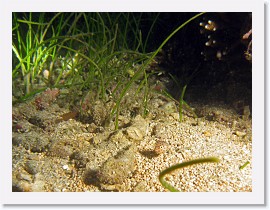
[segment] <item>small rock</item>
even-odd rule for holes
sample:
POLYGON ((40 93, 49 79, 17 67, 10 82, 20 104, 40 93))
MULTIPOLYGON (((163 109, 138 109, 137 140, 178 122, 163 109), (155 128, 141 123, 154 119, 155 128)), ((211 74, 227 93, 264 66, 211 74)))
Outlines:
POLYGON ((203 134, 205 137, 211 137, 212 136, 211 132, 207 131, 204 131, 203 134))
POLYGON ((141 131, 141 130, 136 127, 132 126, 133 127, 129 127, 126 129, 126 133, 128 137, 134 140, 137 140, 138 141, 142 140, 144 136, 143 135, 141 131))
POLYGON ((31 182, 32 180, 32 176, 24 172, 25 173, 22 172, 20 173, 18 173, 16 177, 19 181, 20 180, 31 182))
POLYGON ((246 133, 244 132, 239 131, 235 131, 235 134, 240 137, 242 137, 246 136, 246 133))
POLYGON ((177 111, 176 107, 175 102, 171 101, 172 102, 169 102, 165 104, 161 107, 165 112, 169 113, 173 113, 177 111))
POLYGON ((126 133, 128 138, 139 141, 143 140, 143 138, 146 134, 148 126, 148 124, 146 120, 142 117, 139 115, 137 115, 134 119, 131 126, 126 129, 125 132, 126 133))
POLYGON ((67 165, 63 165, 63 169, 65 170, 69 170, 69 166, 67 165))
POLYGON ((30 174, 34 175, 38 173, 40 169, 39 166, 38 161, 32 160, 30 160, 26 162, 25 165, 24 169, 30 174))
POLYGON ((96 135, 98 136, 93 137, 91 141, 93 144, 94 145, 96 146, 100 144, 109 138, 109 134, 110 136, 111 132, 105 132, 103 133, 96 135))
POLYGON ((135 146, 131 146, 130 148, 126 150, 121 152, 115 156, 108 159, 102 166, 97 173, 99 181, 104 184, 112 185, 116 184, 120 184, 122 183, 131 176, 135 169, 135 150, 136 150, 135 146))
MULTIPOLYGON (((88 161, 87 154, 83 153, 85 152, 79 151, 77 151, 73 153, 70 157, 71 160, 74 160, 75 166, 77 168, 82 168, 86 167, 86 165, 88 161)), ((68 169, 68 165, 66 165, 64 165, 63 168, 64 169, 67 169, 68 169), (66 167, 66 166, 67 166, 67 168, 66 167), (65 168, 64 167, 65 166, 65 167, 65 168)))
POLYGON ((14 133, 13 131, 12 138, 12 144, 17 146, 22 145, 25 149, 29 150, 29 149, 33 152, 44 152, 47 146, 50 142, 49 137, 48 139, 47 135, 36 132, 32 131, 34 132, 24 133, 14 133))
POLYGON ((38 180, 34 182, 31 187, 32 187, 32 191, 35 192, 44 192, 45 191, 44 186, 45 186, 45 182, 40 180, 38 180))
POLYGON ((135 186, 133 190, 135 192, 147 192, 147 182, 146 181, 142 181, 138 183, 139 184, 135 186))
POLYGON ((32 184, 28 183, 30 182, 22 181, 20 181, 18 182, 12 186, 13 190, 11 191, 16 192, 30 192, 34 191, 32 189, 32 184))
POLYGON ((104 103, 100 101, 96 101, 94 106, 92 108, 93 120, 96 125, 100 126, 104 126, 109 114, 107 109, 104 103))
POLYGON ((118 130, 120 131, 117 131, 112 135, 111 136, 109 139, 109 141, 110 141, 116 144, 117 145, 121 146, 123 143, 124 147, 123 145, 124 148, 129 141, 125 135, 124 134, 122 130, 118 130))
POLYGON ((51 156, 58 157, 66 159, 70 157, 73 153, 74 152, 74 148, 78 147, 74 140, 70 139, 53 139, 53 141, 51 145, 50 146, 49 150, 47 154, 51 156))

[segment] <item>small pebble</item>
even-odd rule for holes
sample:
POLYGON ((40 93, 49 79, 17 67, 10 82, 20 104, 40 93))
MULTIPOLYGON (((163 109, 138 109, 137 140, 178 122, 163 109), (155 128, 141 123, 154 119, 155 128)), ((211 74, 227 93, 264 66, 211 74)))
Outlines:
POLYGON ((247 134, 245 132, 237 131, 236 130, 235 134, 240 137, 243 137, 247 134))
POLYGON ((26 162, 25 165, 25 170, 30 174, 34 175, 38 173, 40 169, 39 170, 39 166, 38 161, 32 160, 30 160, 26 162))
POLYGON ((69 166, 67 165, 63 165, 63 169, 65 170, 69 170, 69 166))

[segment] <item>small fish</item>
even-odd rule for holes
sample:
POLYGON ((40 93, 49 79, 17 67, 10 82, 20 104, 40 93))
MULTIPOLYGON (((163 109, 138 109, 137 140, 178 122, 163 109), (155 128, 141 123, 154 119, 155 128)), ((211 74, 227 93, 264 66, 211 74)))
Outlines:
POLYGON ((77 117, 78 113, 78 111, 72 111, 67 113, 66 113, 62 115, 61 114, 61 118, 56 120, 56 123, 58 123, 62 121, 68 121, 70 119, 75 119, 77 117))

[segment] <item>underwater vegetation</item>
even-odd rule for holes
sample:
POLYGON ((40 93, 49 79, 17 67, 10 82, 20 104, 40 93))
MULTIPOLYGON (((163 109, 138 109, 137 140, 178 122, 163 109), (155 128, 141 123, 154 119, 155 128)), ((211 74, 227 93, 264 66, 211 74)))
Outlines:
MULTIPOLYGON (((218 22, 206 19, 207 13, 189 14, 182 19, 164 35, 158 37, 157 32, 162 24, 161 13, 59 13, 13 13, 12 38, 12 68, 13 104, 30 101, 31 107, 38 111, 43 111, 47 117, 44 122, 39 115, 34 112, 27 119, 30 124, 49 132, 53 129, 54 123, 59 123, 73 119, 77 119, 83 123, 92 123, 88 130, 98 130, 102 132, 113 121, 115 133, 108 134, 105 146, 109 141, 116 142, 116 135, 134 142, 142 140, 146 132, 146 125, 124 122, 122 113, 126 111, 126 97, 133 89, 134 96, 139 98, 141 102, 132 104, 132 110, 129 115, 131 119, 141 116, 145 118, 150 112, 148 103, 152 91, 171 102, 164 105, 164 110, 170 110, 177 106, 179 123, 184 122, 183 111, 188 112, 194 119, 198 118, 197 114, 185 100, 185 95, 191 83, 208 78, 211 83, 210 73, 214 75, 213 84, 220 79, 213 67, 216 63, 213 58, 222 63, 232 50, 225 45, 220 48, 218 40, 214 33, 220 31, 218 22), (57 118, 49 114, 48 107, 53 106, 56 99, 60 108, 66 108, 70 111, 59 114, 57 118), (173 88, 169 89, 154 80, 166 74, 172 80, 173 88), (187 38, 187 31, 193 31, 195 24, 202 37, 191 36, 187 38), (196 45, 200 39, 207 39, 203 47, 196 45), (195 56, 200 51, 201 59, 195 56), (208 68, 209 73, 201 76, 208 68), (193 38, 195 45, 189 44, 193 38), (181 38, 174 42, 180 33, 181 38), (181 51, 187 47, 185 52, 181 51)), ((132 147, 123 153, 108 158, 99 169, 90 164, 88 174, 91 179, 97 175, 100 183, 112 185, 121 183, 134 172, 134 155, 136 150, 132 147)), ((171 166, 160 173, 158 178, 161 184, 170 191, 179 191, 165 181, 164 176, 172 171, 195 164, 220 161, 214 157, 197 159, 171 166)), ((69 147, 66 151, 62 148, 69 144, 66 139, 51 145, 50 153, 59 153, 62 158, 68 156, 83 160, 77 164, 78 168, 87 166, 87 160, 82 153, 73 152, 69 147)), ((16 122, 13 127, 17 134, 15 144, 26 146, 31 136, 27 134, 23 139, 21 133, 26 133, 27 128, 16 122)), ((247 42, 241 49, 246 60, 251 61, 251 29, 249 33, 243 30, 244 38, 247 42)), ((31 152, 46 152, 51 141, 46 137, 42 143, 37 135, 33 142, 38 145, 31 152)), ((147 156, 156 156, 163 153, 167 143, 159 139, 153 151, 141 152, 147 156)), ((14 111, 13 122, 22 120, 22 111, 14 111)), ((101 140, 94 137, 91 143, 97 148, 101 140)), ((250 115, 249 106, 245 106, 248 113, 247 119, 250 115)), ((244 168, 249 164, 248 160, 240 169, 244 168)), ((235 64, 231 61, 225 64, 230 66, 235 64)), ((222 73, 226 69, 220 68, 222 73)), ((78 143, 74 141, 76 148, 78 143)))
MULTIPOLYGON (((12 30, 13 34, 12 44, 13 58, 13 69, 12 73, 13 83, 13 97, 14 101, 20 101, 28 99, 47 88, 57 88, 59 92, 61 89, 70 88, 79 93, 83 91, 81 98, 88 96, 87 90, 96 93, 92 95, 93 99, 100 99, 107 102, 111 96, 115 102, 115 106, 112 110, 111 115, 115 117, 115 128, 118 129, 118 117, 120 110, 121 101, 131 85, 135 82, 141 83, 141 88, 144 92, 144 99, 142 103, 144 108, 144 115, 147 115, 147 106, 149 90, 148 83, 149 75, 154 74, 148 70, 150 65, 155 62, 155 58, 169 40, 188 23, 204 13, 201 13, 194 16, 182 24, 171 33, 166 38, 154 51, 147 53, 146 50, 153 29, 157 23, 159 13, 149 15, 151 24, 148 32, 144 36, 144 40, 140 29, 143 19, 143 13, 54 13, 47 15, 44 13, 13 13, 13 26, 12 30)), ((43 105, 40 97, 35 99, 36 104, 41 110, 43 105)), ((181 109, 183 101, 183 94, 179 104, 180 122, 181 120, 181 109)), ((82 104, 82 108, 86 105, 82 104)))
POLYGON ((214 157, 211 157, 207 158, 196 159, 189 161, 174 165, 166 169, 161 172, 160 172, 159 176, 159 180, 163 186, 164 187, 170 191, 173 192, 179 192, 179 190, 178 190, 174 187, 165 181, 164 178, 165 175, 170 173, 177 169, 178 169, 189 166, 196 164, 211 162, 219 162, 219 159, 214 157))

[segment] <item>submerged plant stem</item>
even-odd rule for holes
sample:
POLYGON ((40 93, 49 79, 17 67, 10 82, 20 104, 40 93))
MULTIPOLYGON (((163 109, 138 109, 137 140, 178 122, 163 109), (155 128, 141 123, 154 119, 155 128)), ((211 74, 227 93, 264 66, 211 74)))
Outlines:
POLYGON ((116 117, 115 118, 115 130, 119 129, 118 128, 118 118, 120 110, 120 103, 133 82, 137 80, 142 72, 146 70, 145 69, 153 60, 160 51, 165 44, 170 40, 173 35, 174 35, 181 29, 190 22, 195 19, 204 14, 204 12, 203 12, 194 16, 182 24, 171 33, 162 43, 158 48, 152 55, 140 68, 134 75, 132 78, 126 85, 123 89, 121 93, 119 98, 116 103, 116 107, 117 108, 113 109, 112 113, 115 113, 116 117))
POLYGON ((187 85, 186 84, 183 88, 179 102, 179 118, 180 124, 182 122, 183 114, 182 112, 183 108, 184 101, 183 98, 184 97, 187 85))
POLYGON ((182 168, 196 164, 210 162, 219 162, 219 159, 215 157, 210 157, 208 158, 202 158, 189 161, 174 165, 162 171, 159 175, 159 180, 160 182, 163 186, 165 188, 172 192, 179 192, 179 190, 174 187, 164 180, 164 176, 169 173, 173 172, 174 170, 182 168))
POLYGON ((239 169, 242 170, 249 164, 251 163, 248 161, 246 161, 244 165, 240 166, 239 169))

